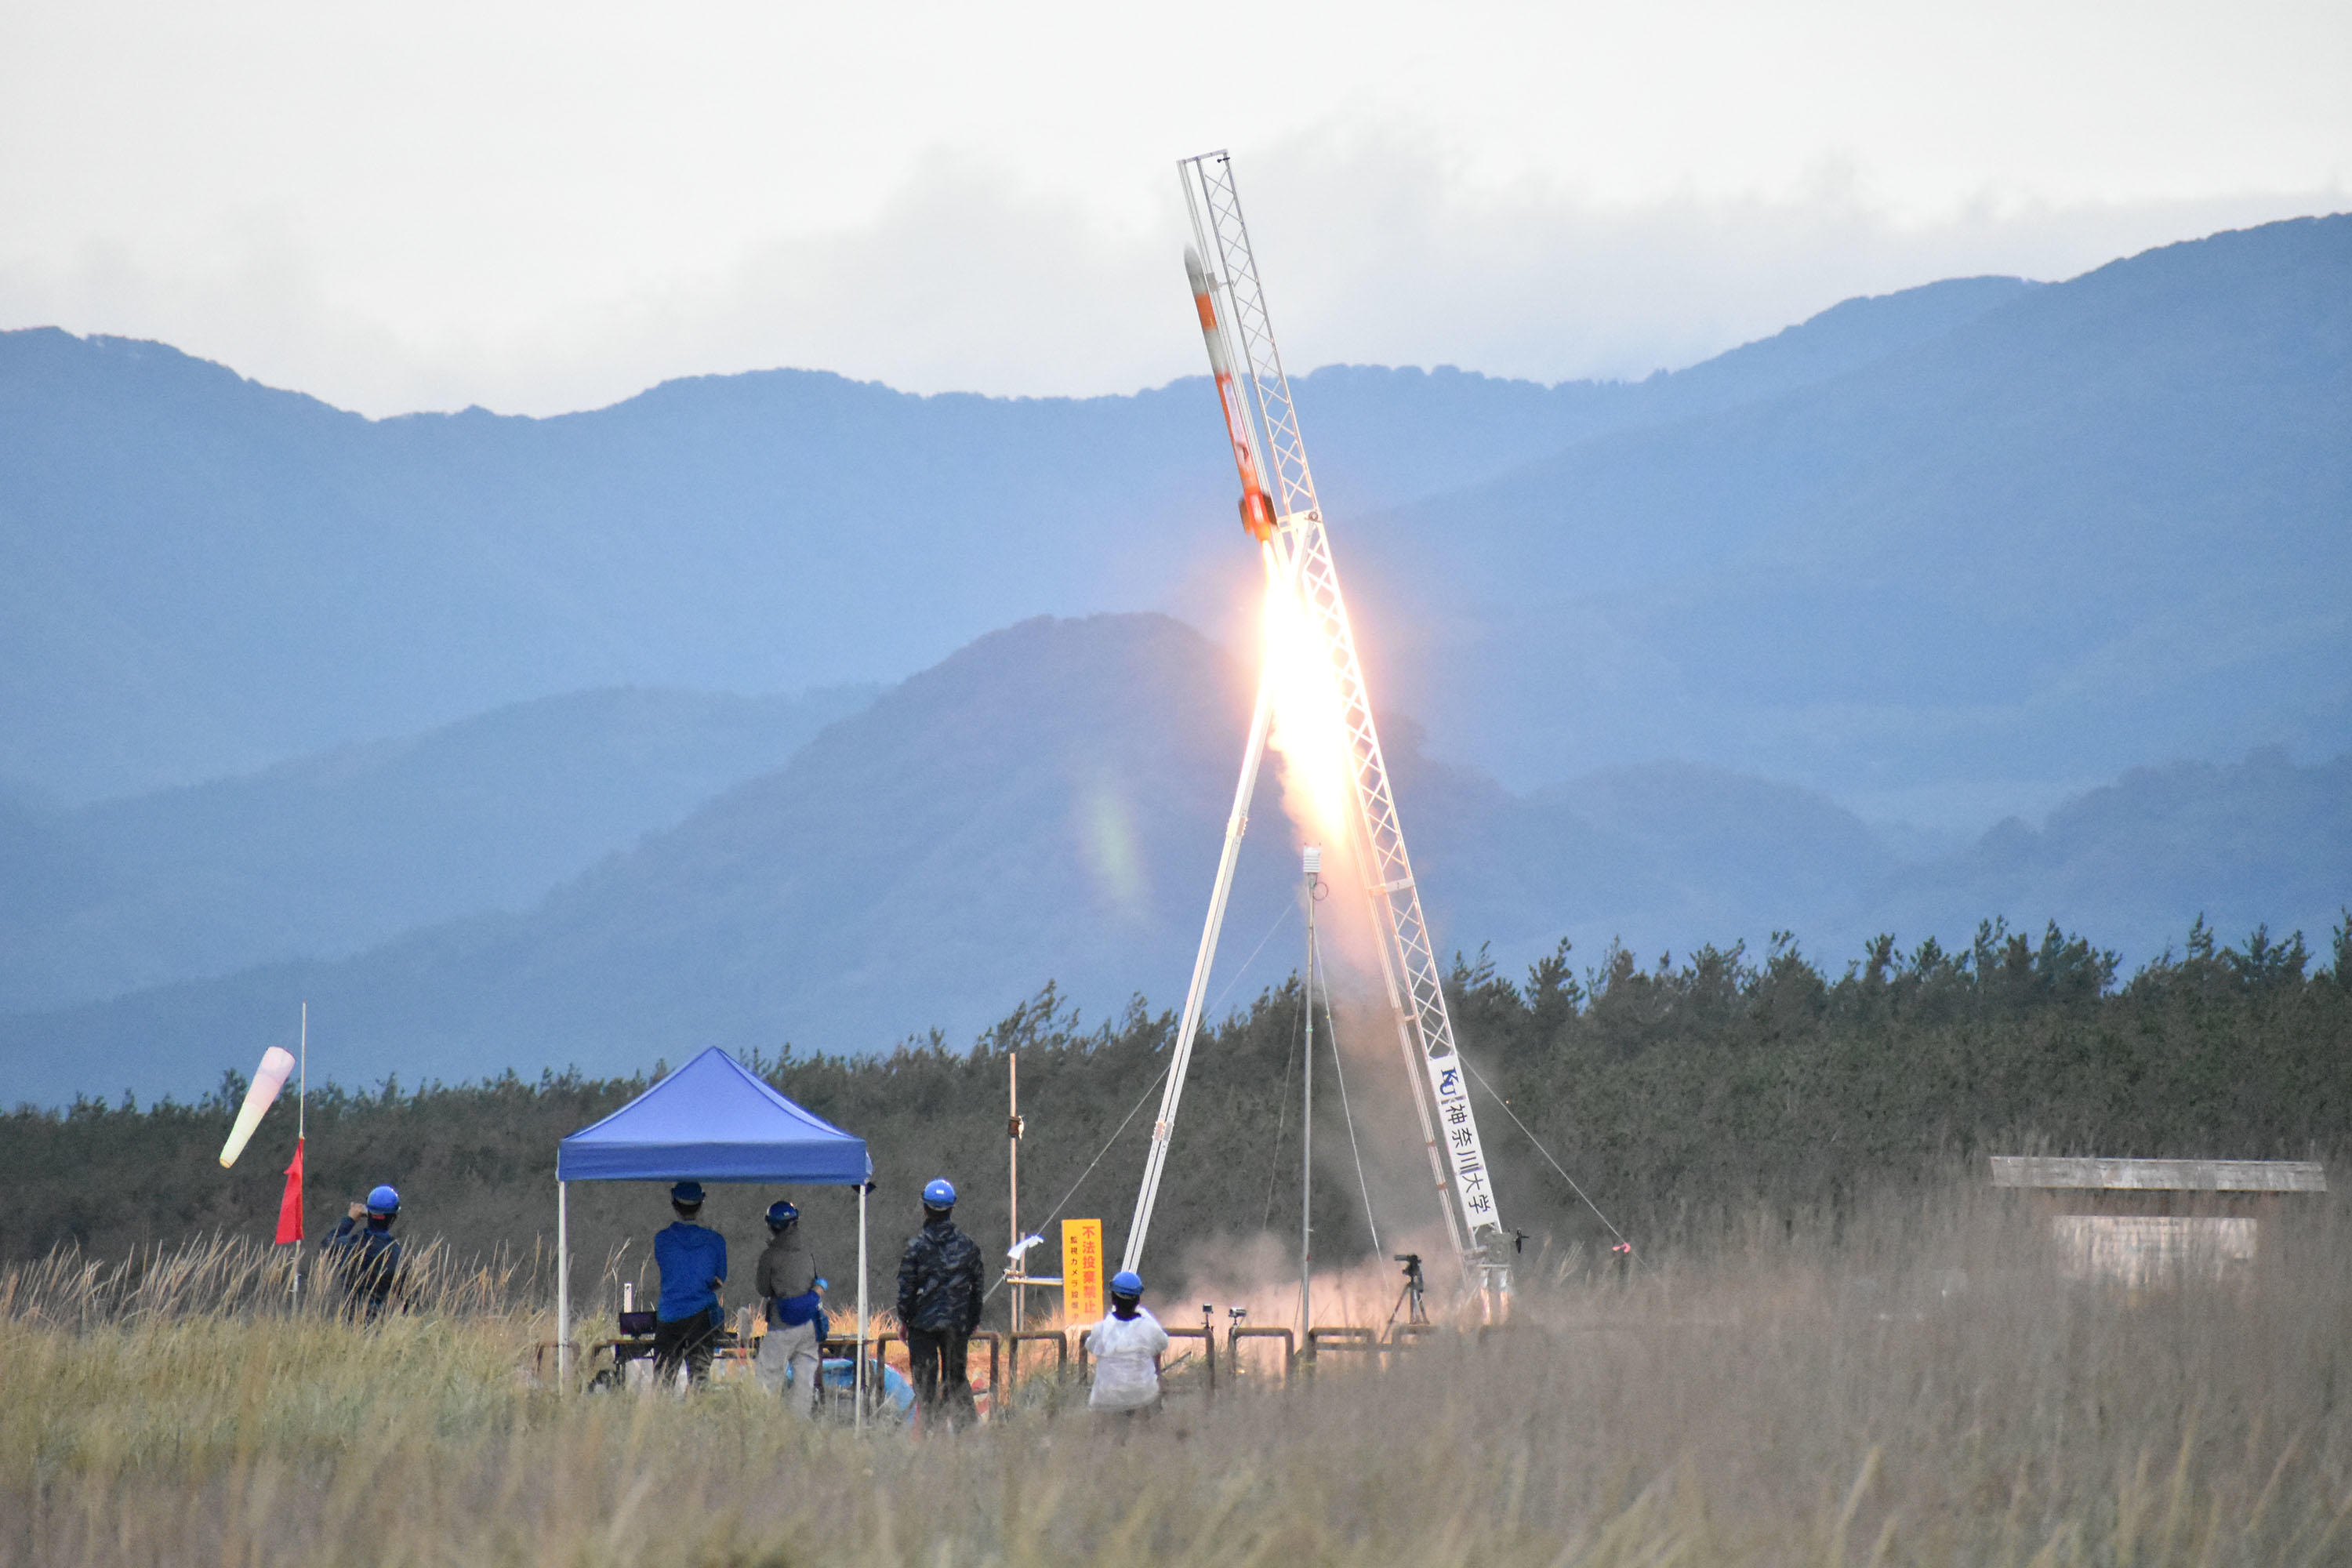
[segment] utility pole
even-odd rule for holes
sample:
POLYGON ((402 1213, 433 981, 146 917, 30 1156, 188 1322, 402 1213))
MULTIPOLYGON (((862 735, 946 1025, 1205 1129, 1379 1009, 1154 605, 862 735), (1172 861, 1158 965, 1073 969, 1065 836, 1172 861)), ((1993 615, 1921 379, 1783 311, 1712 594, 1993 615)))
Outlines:
POLYGON ((1017 1109, 1017 1051, 1008 1051, 1008 1092, 1009 1249, 1010 1269, 1015 1278, 1012 1296, 1012 1329, 1016 1334, 1025 1330, 1025 1285, 1020 1281, 1026 1270, 1025 1258, 1021 1247, 1023 1237, 1018 1216, 1018 1155, 1025 1124, 1017 1109))
POLYGON ((1306 916, 1306 954, 1304 976, 1305 1037, 1301 1134, 1302 1140, 1301 1235, 1300 1252, 1301 1292, 1301 1343, 1303 1347, 1312 1328, 1311 1298, 1312 1092, 1314 1056, 1314 1006, 1317 956, 1315 912, 1321 858, 1320 846, 1309 845, 1303 851, 1304 891, 1306 916))

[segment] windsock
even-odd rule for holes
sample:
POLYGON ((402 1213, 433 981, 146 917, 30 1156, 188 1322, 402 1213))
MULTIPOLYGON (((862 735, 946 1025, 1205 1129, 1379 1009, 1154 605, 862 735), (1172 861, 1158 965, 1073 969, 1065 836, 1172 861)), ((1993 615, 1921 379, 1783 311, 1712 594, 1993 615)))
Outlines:
POLYGON ((1273 503, 1259 475, 1249 441, 1247 416, 1216 317, 1213 287, 1197 250, 1188 246, 1183 256, 1243 489, 1240 510, 1245 531, 1261 544, 1272 539, 1277 526, 1273 503))
POLYGON ((296 1066, 296 1058, 280 1047, 271 1047, 266 1052, 218 1159, 224 1169, 232 1167, 296 1066))

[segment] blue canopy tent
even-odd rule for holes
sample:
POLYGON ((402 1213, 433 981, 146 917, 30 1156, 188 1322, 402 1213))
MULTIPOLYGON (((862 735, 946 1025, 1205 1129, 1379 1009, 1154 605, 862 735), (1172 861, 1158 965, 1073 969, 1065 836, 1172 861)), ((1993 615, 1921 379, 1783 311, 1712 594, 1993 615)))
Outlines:
POLYGON ((563 1357, 569 1348, 568 1184, 571 1181, 629 1180, 856 1185, 858 1193, 857 1410, 862 1420, 864 1353, 867 1319, 866 1198, 872 1166, 865 1141, 829 1124, 787 1099, 719 1047, 712 1047, 599 1122, 562 1139, 559 1143, 558 1354, 563 1357))

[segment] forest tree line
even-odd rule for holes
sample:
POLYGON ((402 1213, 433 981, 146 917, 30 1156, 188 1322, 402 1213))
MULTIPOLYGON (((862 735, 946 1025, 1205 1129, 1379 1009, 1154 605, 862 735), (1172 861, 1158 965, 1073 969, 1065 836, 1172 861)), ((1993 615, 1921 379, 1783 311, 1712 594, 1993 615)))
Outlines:
MULTIPOLYGON (((1887 1186, 1969 1177, 1990 1152, 2331 1159, 2352 1142, 2352 918, 2322 954, 2260 931, 2226 943, 2199 921, 2180 948, 2124 979, 2112 954, 2052 926, 2038 942, 1990 922, 1964 950, 1876 941, 1853 963, 1826 969, 1782 934, 1761 955, 1711 947, 1645 966, 1621 948, 1581 968, 1566 945, 1519 977, 1457 956, 1448 986, 1504 1217, 1536 1247, 1600 1240, 1596 1209, 1639 1244, 1688 1237, 1751 1205, 1838 1205, 1887 1186)), ((1119 1248, 1176 1025, 1138 1000, 1119 1018, 1087 1026, 1048 987, 964 1049, 933 1037, 871 1057, 779 1053, 751 1064, 790 1098, 867 1140, 875 1164, 875 1277, 880 1289, 926 1179, 946 1173, 963 1192, 958 1217, 993 1257, 1006 1245, 1007 1055, 1019 1053, 1024 1228, 1040 1228, 1051 1210, 1103 1218, 1109 1249, 1119 1248)), ((331 1229, 346 1199, 387 1180, 404 1194, 404 1232, 471 1256, 504 1249, 544 1280, 553 1242, 555 1143, 619 1107, 655 1079, 507 1075, 475 1084, 313 1088, 308 1107, 309 1226, 313 1238, 331 1229)), ((293 1139, 290 1100, 271 1115, 233 1173, 215 1159, 245 1087, 234 1075, 195 1104, 80 1103, 0 1115, 0 1258, 25 1259, 68 1244, 101 1258, 217 1231, 268 1238, 293 1139)), ((1296 1228, 1301 991, 1295 977, 1206 1030, 1195 1051, 1153 1233, 1153 1256, 1179 1261, 1197 1244, 1296 1228)), ((1355 1046, 1344 1065, 1370 1174, 1360 1184, 1328 1055, 1319 1059, 1316 1103, 1318 1252, 1337 1265, 1369 1251, 1362 1188, 1391 1243, 1433 1217, 1391 1037, 1386 1052, 1355 1046)), ((573 1184, 575 1288, 638 1276, 652 1232, 669 1218, 658 1186, 573 1184)), ((842 1190, 795 1190, 828 1268, 845 1279, 855 1265, 853 1198, 842 1190)), ((720 1186, 709 1205, 748 1278, 770 1189, 720 1186)))

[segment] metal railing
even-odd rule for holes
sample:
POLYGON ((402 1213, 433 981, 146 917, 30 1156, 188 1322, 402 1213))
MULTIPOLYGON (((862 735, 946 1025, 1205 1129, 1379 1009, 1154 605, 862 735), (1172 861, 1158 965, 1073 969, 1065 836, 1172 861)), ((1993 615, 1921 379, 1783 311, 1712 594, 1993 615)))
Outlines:
MULTIPOLYGON (((1222 1380, 1235 1388, 1242 1386, 1244 1340, 1280 1342, 1282 1386, 1288 1389, 1303 1375, 1312 1377, 1319 1359, 1328 1353, 1363 1357, 1368 1364, 1385 1367, 1392 1357, 1446 1330, 1428 1324, 1396 1324, 1386 1332, 1365 1327, 1322 1325, 1308 1330, 1303 1340, 1289 1327, 1236 1325, 1225 1330, 1222 1356, 1214 1327, 1165 1326, 1170 1341, 1196 1343, 1207 1398, 1215 1398, 1222 1380)), ((1021 1377, 1023 1346, 1052 1345, 1054 1376, 1067 1377, 1074 1363, 1081 1384, 1092 1374, 1088 1331, 1043 1330, 1008 1333, 980 1330, 970 1336, 969 1346, 985 1345, 992 1420, 1005 1418, 1021 1377)), ((864 1338, 863 1350, 876 1366, 887 1366, 890 1349, 899 1348, 904 1362, 905 1334, 881 1330, 864 1338)), ((854 1336, 829 1336, 819 1347, 819 1354, 829 1359, 855 1359, 861 1342, 854 1336)), ((532 1346, 534 1373, 543 1378, 554 1342, 539 1342, 532 1346)), ((575 1345, 571 1364, 583 1370, 606 1344, 575 1345)), ((1474 1337, 1480 1345, 1510 1324, 1479 1325, 1474 1337)), ((868 1386, 868 1399, 880 1398, 879 1384, 868 1386)), ((755 1347, 743 1346, 747 1357, 755 1347)))
POLYGON ((1320 1354, 1326 1351, 1369 1352, 1377 1353, 1382 1349, 1377 1331, 1369 1328, 1333 1326, 1316 1326, 1307 1330, 1302 1357, 1311 1372, 1320 1354))
POLYGON ((1228 1349, 1233 1373, 1237 1384, 1242 1372, 1240 1345, 1244 1339, 1279 1339, 1283 1352, 1281 1365, 1286 1387, 1290 1383, 1297 1359, 1293 1330, 1286 1327, 1255 1326, 1242 1325, 1228 1330, 1228 1349))
POLYGON ((1217 1352, 1213 1327, 1164 1327, 1164 1331, 1171 1342, 1185 1340, 1198 1341, 1201 1345, 1200 1358, 1206 1376, 1206 1395, 1212 1399, 1215 1396, 1217 1381, 1216 1373, 1217 1352))
POLYGON ((1020 1346, 1029 1342, 1051 1343, 1055 1349, 1055 1369, 1057 1375, 1066 1371, 1070 1358, 1067 1334, 1061 1331, 1023 1331, 1007 1334, 1006 1339, 1009 1385, 1017 1385, 1020 1375, 1020 1346))

